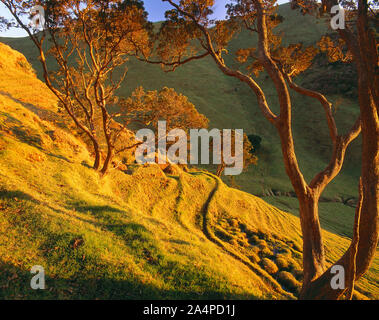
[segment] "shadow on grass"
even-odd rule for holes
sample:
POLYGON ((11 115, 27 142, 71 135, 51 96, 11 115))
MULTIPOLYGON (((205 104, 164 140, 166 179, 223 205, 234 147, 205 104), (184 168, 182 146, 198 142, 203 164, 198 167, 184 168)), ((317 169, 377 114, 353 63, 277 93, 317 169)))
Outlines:
MULTIPOLYGON (((321 228, 338 236, 351 239, 353 231, 354 215, 354 209, 341 203, 331 202, 319 202, 319 211, 321 228)), ((269 196, 261 199, 281 210, 299 218, 299 211, 298 200, 295 198, 281 196, 269 196)))
POLYGON ((29 195, 21 191, 15 190, 16 191, 11 191, 3 189, 0 188, 0 199, 5 200, 24 200, 33 202, 35 204, 39 204, 40 202, 29 195))
POLYGON ((82 213, 90 213, 94 215, 99 214, 103 214, 108 212, 117 213, 123 213, 126 211, 120 209, 109 206, 105 205, 107 206, 75 206, 75 210, 82 213))
POLYGON ((89 169, 93 169, 93 166, 89 164, 85 161, 83 161, 82 160, 81 165, 89 169))
POLYGON ((55 124, 62 128, 66 128, 66 126, 62 120, 62 117, 58 114, 50 110, 45 109, 37 106, 30 103, 27 103, 16 98, 12 95, 9 93, 4 91, 0 91, 0 94, 5 95, 16 103, 20 104, 21 105, 35 114, 40 118, 43 120, 54 121, 55 121, 55 124))
POLYGON ((93 300, 155 300, 186 299, 197 300, 220 299, 257 299, 253 296, 239 295, 234 295, 226 296, 220 292, 212 290, 206 290, 202 293, 190 291, 179 290, 167 290, 159 288, 151 284, 147 284, 138 279, 111 279, 106 277, 100 278, 93 278, 89 275, 75 275, 67 279, 56 277, 50 277, 48 269, 45 267, 45 284, 46 286, 44 290, 33 290, 30 285, 30 281, 34 275, 28 270, 0 260, 0 270, 2 271, 0 279, 0 300, 80 300, 84 299, 93 300))
POLYGON ((252 299, 251 295, 238 296, 224 287, 228 279, 218 280, 208 270, 196 267, 191 264, 171 259, 161 248, 151 231, 141 224, 120 220, 118 215, 113 215, 108 209, 119 210, 105 206, 88 206, 84 209, 107 210, 97 216, 97 221, 89 222, 112 233, 125 243, 125 247, 115 251, 109 247, 113 255, 124 254, 130 258, 120 260, 117 264, 109 263, 107 259, 103 257, 104 252, 108 252, 108 243, 99 242, 87 234, 86 228, 80 230, 72 229, 68 226, 60 230, 50 229, 48 224, 35 212, 34 207, 25 204, 35 200, 31 197, 21 192, 14 191, 1 194, 3 198, 22 197, 20 204, 25 208, 25 212, 15 215, 8 211, 7 218, 16 226, 21 228, 28 224, 32 236, 39 243, 37 256, 26 263, 16 265, 0 260, 0 299, 136 299, 231 299, 236 298, 252 299), (30 281, 33 276, 29 271, 33 265, 42 265, 45 269, 47 290, 31 290, 30 281), (139 266, 135 272, 129 266, 128 259, 132 259, 134 265, 139 266))

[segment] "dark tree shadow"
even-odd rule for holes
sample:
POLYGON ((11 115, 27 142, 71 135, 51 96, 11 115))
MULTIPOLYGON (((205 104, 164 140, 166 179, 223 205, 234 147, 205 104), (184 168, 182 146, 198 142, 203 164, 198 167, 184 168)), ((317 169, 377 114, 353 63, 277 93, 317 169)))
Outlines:
POLYGON ((197 292, 179 290, 163 290, 153 285, 144 283, 137 279, 129 280, 121 280, 106 278, 92 278, 89 274, 85 279, 80 275, 74 275, 70 279, 56 278, 51 278, 45 269, 45 289, 33 290, 30 285, 31 280, 34 275, 30 271, 0 260, 0 268, 1 272, 0 281, 0 300, 96 300, 174 300, 189 299, 193 300, 248 299, 256 299, 256 297, 247 295, 233 295, 226 297, 221 293, 210 289, 201 294, 197 292))
POLYGON ((2 190, 0 186, 0 199, 5 200, 12 200, 16 199, 30 201, 36 204, 37 204, 41 203, 35 199, 31 196, 21 191, 15 190, 16 191, 11 191, 3 189, 2 190))

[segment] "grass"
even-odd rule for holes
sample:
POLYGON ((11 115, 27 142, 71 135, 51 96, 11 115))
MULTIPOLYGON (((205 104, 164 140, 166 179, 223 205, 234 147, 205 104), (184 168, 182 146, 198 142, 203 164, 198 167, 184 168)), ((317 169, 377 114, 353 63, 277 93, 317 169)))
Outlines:
MULTIPOLYGON (((155 89, 164 84, 188 95, 198 108, 210 118, 214 127, 243 127, 250 133, 258 134, 264 138, 259 165, 237 179, 244 192, 231 188, 211 174, 194 170, 166 176, 157 166, 129 166, 128 174, 115 170, 102 179, 89 168, 93 161, 83 143, 65 131, 66 123, 57 112, 56 100, 35 75, 23 56, 0 43, 1 66, 0 91, 0 267, 0 299, 237 299, 292 299, 296 297, 301 279, 301 235, 297 199, 286 196, 264 197, 264 201, 244 191, 262 194, 270 189, 285 193, 291 190, 283 169, 276 134, 262 118, 250 92, 240 84, 222 76, 208 59, 187 66, 170 75, 163 74, 157 67, 131 62, 130 76, 135 84, 142 84, 148 89, 155 89), (29 288, 32 265, 44 265, 47 277, 47 291, 34 291, 29 288), (268 273, 268 261, 279 269, 268 273)), ((328 142, 320 106, 295 95, 294 129, 300 161, 307 178, 327 162, 328 142), (307 115, 312 110, 312 119, 307 115)), ((350 243, 354 209, 337 202, 321 202, 320 211, 328 264, 338 259, 350 243)), ((358 142, 350 152, 343 172, 323 196, 331 198, 355 196, 358 157, 354 152, 360 148, 358 142)), ((369 273, 357 283, 356 297, 378 299, 379 264, 376 257, 369 273)), ((310 43, 316 39, 320 31, 306 30, 310 18, 301 17, 297 20, 287 19, 285 27, 290 31, 290 38, 296 40, 296 28, 304 28, 310 43)), ((26 40, 6 39, 25 54, 39 73, 33 47, 26 40)), ((345 128, 356 113, 356 105, 347 99, 337 120, 345 128)), ((273 88, 263 77, 264 85, 274 109, 276 104, 273 88)), ((127 82, 121 92, 126 95, 134 88, 127 82)), ((287 14, 295 14, 283 7, 287 14)))
POLYGON ((120 171, 114 171, 107 177, 102 179, 88 167, 91 159, 83 144, 75 138, 49 121, 41 119, 36 113, 54 112, 55 107, 49 104, 48 99, 29 103, 27 99, 41 85, 42 94, 48 95, 48 90, 35 78, 19 82, 18 90, 24 93, 25 102, 21 102, 18 94, 7 89, 6 83, 12 83, 12 77, 22 77, 22 71, 10 73, 16 53, 0 44, 1 49, 6 52, 8 67, 2 67, 3 75, 1 83, 3 90, 0 96, 0 260, 2 273, 0 279, 0 297, 4 299, 93 299, 97 298, 110 299, 174 299, 183 298, 200 299, 281 297, 262 284, 261 279, 244 266, 236 269, 235 262, 228 254, 216 249, 214 244, 208 241, 197 224, 198 210, 212 186, 207 176, 192 178, 166 177, 158 167, 131 167, 132 174, 128 175, 120 171), (29 284, 31 277, 30 270, 33 265, 43 265, 46 271, 47 290, 39 292, 31 290, 29 284), (190 197, 181 195, 184 189, 200 189, 190 197), (58 138, 52 139, 52 130, 58 138), (222 264, 211 263, 222 260, 222 264))
MULTIPOLYGON (((199 111, 210 119, 210 127, 223 128, 243 128, 247 134, 255 134, 262 137, 262 147, 258 154, 259 161, 257 165, 235 179, 237 184, 245 191, 259 196, 265 191, 273 189, 285 192, 291 191, 292 187, 285 172, 281 154, 281 149, 276 129, 265 120, 258 107, 255 96, 247 86, 235 79, 224 76, 209 57, 180 67, 173 73, 164 73, 159 66, 147 64, 131 59, 128 63, 128 77, 119 90, 120 96, 128 96, 137 87, 142 85, 146 90, 156 90, 166 86, 186 95, 199 111)), ((308 181, 328 164, 332 152, 332 148, 324 112, 320 104, 312 99, 293 93, 293 130, 299 162, 305 177, 308 181)), ((309 16, 304 16, 290 9, 289 4, 279 6, 279 12, 286 19, 277 31, 285 33, 284 44, 301 41, 305 46, 315 44, 327 29, 326 22, 319 21, 309 16)), ((341 173, 323 194, 330 198, 337 196, 350 196, 357 197, 357 183, 359 175, 360 151, 360 142, 356 141, 348 150, 345 164, 341 173)), ((332 101, 340 100, 341 104, 335 116, 341 132, 347 130, 354 122, 359 110, 356 102, 339 96, 329 96, 332 101)), ((41 78, 41 67, 36 55, 37 51, 29 40, 4 38, 1 40, 24 54, 37 71, 37 75, 41 78)), ((273 111, 278 112, 278 103, 275 88, 264 72, 257 80, 262 86, 273 111)), ((229 52, 235 52, 239 47, 256 46, 256 36, 244 32, 230 44, 229 52)), ((230 63, 234 63, 230 57, 225 58, 230 63)))

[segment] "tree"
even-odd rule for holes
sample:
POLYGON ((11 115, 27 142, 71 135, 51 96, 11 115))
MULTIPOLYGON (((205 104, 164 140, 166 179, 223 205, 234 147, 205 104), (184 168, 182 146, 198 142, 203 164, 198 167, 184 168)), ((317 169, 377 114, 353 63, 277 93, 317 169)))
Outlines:
MULTIPOLYGON (((321 276, 313 280, 303 292, 303 298, 309 298, 339 299, 345 292, 347 298, 351 300, 355 281, 362 277, 368 269, 375 255, 379 236, 379 124, 379 105, 378 44, 378 1, 358 0, 360 1, 344 1, 340 4, 345 8, 345 24, 344 29, 336 29, 335 33, 339 38, 334 42, 329 38, 324 38, 321 44, 322 49, 327 52, 331 61, 353 61, 357 70, 358 98, 361 116, 362 136, 362 158, 361 179, 359 187, 360 198, 356 212, 353 238, 350 246, 343 256, 334 265, 342 265, 348 274, 347 281, 349 286, 344 290, 330 290, 330 282, 331 274, 329 269, 321 276)), ((337 5, 338 1, 324 0, 320 5, 313 1, 292 1, 296 7, 308 7, 307 12, 314 15, 316 7, 321 14, 329 15, 332 6, 337 5)))
POLYGON ((124 123, 130 124, 132 122, 141 122, 145 125, 150 125, 153 129, 158 129, 158 121, 166 121, 166 125, 167 131, 177 128, 178 129, 182 129, 188 132, 190 128, 203 128, 208 126, 208 119, 197 111, 194 105, 190 102, 186 96, 177 93, 174 89, 165 87, 160 90, 145 91, 142 87, 138 87, 132 94, 131 96, 121 101, 122 114, 124 123))
POLYGON ((197 111, 194 105, 190 102, 186 96, 177 93, 174 89, 165 87, 160 90, 145 91, 141 86, 133 92, 131 96, 120 101, 121 113, 120 111, 122 122, 127 126, 133 125, 137 128, 141 127, 146 128, 150 128, 156 132, 158 146, 160 140, 165 140, 166 151, 177 141, 167 141, 168 137, 167 133, 174 129, 178 130, 182 130, 188 135, 190 129, 196 129, 207 128, 209 123, 208 119, 197 111), (165 121, 165 135, 159 137, 158 127, 160 121, 165 121))
MULTIPOLYGON (((279 135, 285 169, 299 201, 301 226, 303 237, 303 263, 304 277, 301 297, 307 298, 310 289, 315 280, 324 275, 326 270, 325 253, 319 219, 318 206, 319 199, 326 186, 340 173, 348 145, 361 133, 361 121, 360 116, 346 134, 339 134, 332 111, 332 104, 322 93, 304 88, 295 83, 294 78, 310 67, 317 50, 311 47, 305 48, 299 43, 285 47, 281 45, 281 38, 274 33, 274 29, 282 20, 275 12, 275 0, 231 0, 228 5, 229 20, 215 21, 210 19, 211 9, 214 4, 213 0, 182 1, 161 0, 170 4, 173 8, 166 13, 167 21, 163 24, 157 37, 159 43, 155 53, 159 58, 159 62, 139 53, 139 57, 152 63, 160 63, 172 70, 185 63, 210 56, 219 68, 225 75, 236 78, 248 85, 257 98, 258 105, 264 116, 277 130, 279 135), (333 149, 329 164, 309 182, 306 181, 298 164, 294 146, 292 130, 292 104, 290 90, 317 100, 324 109, 333 149), (247 65, 247 70, 226 62, 224 58, 228 53, 227 46, 231 39, 243 28, 258 36, 256 47, 242 48, 236 52, 235 56, 239 62, 247 65), (271 109, 266 99, 266 95, 257 81, 258 74, 265 70, 275 86, 280 108, 279 114, 275 114, 271 109)), ((370 221, 375 224, 375 220, 370 221)))
MULTIPOLYGON (((237 151, 235 145, 235 137, 236 131, 232 129, 230 143, 223 138, 223 134, 221 131, 221 145, 220 152, 221 164, 217 165, 216 176, 220 177, 224 171, 226 166, 223 155, 224 154, 223 150, 226 148, 232 151, 232 156, 235 157, 237 151)), ((244 133, 243 140, 243 147, 242 151, 243 163, 243 169, 247 169, 249 166, 257 163, 258 159, 253 153, 254 149, 247 135, 244 133)))
POLYGON ((253 148, 253 153, 254 153, 258 152, 261 147, 262 138, 261 137, 257 135, 252 134, 247 136, 253 148))
POLYGON ((117 107, 118 99, 115 94, 126 77, 127 69, 125 65, 130 55, 134 54, 135 49, 138 43, 138 50, 144 52, 149 49, 149 34, 151 26, 146 19, 147 15, 140 0, 116 0, 112 1, 92 0, 85 1, 77 0, 56 1, 50 0, 44 1, 2 0, 19 25, 26 31, 38 50, 43 70, 43 75, 47 86, 57 97, 60 104, 71 118, 78 130, 86 136, 91 143, 95 158, 93 168, 100 171, 102 175, 106 174, 116 152, 116 143, 122 132, 128 129, 121 123, 115 126, 115 122, 120 116, 117 107), (29 14, 32 8, 40 4, 44 5, 45 15, 45 23, 42 31, 24 23, 22 17, 29 14), (101 167, 101 157, 102 141, 106 146, 106 158, 101 167), (50 70, 50 65, 53 61, 57 66, 55 70, 50 70), (45 40, 49 40, 49 44, 45 45, 45 40), (48 64, 47 57, 51 58, 48 64))

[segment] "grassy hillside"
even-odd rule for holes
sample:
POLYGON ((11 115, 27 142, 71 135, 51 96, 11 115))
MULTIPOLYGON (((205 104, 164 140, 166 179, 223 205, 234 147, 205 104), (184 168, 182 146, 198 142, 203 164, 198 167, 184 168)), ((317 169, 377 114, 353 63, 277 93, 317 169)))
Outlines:
MULTIPOLYGON (((0 43, 0 210, 0 299, 84 299, 134 299, 138 298, 153 299, 192 298, 292 299, 297 295, 301 279, 301 240, 299 220, 293 215, 280 210, 252 195, 229 187, 213 175, 202 171, 163 173, 158 166, 130 166, 126 172, 115 170, 102 179, 89 167, 91 159, 83 143, 66 131, 56 112, 56 102, 42 82, 37 79, 25 57, 0 43), (43 265, 47 278, 47 290, 34 291, 30 289, 30 270, 33 265, 43 265)), ((324 231, 328 264, 338 258, 350 243, 345 235, 352 225, 344 224, 334 214, 326 224, 331 227, 324 231)), ((369 273, 358 284, 356 298, 379 298, 378 279, 379 262, 377 258, 369 273)))
MULTIPOLYGON (((141 85, 147 89, 159 89, 166 85, 187 96, 200 112, 206 115, 210 120, 210 126, 218 128, 243 128, 247 134, 254 134, 262 137, 262 146, 258 153, 259 161, 257 166, 253 166, 245 173, 237 177, 233 183, 227 178, 222 178, 225 182, 242 190, 261 197, 281 209, 298 216, 298 203, 292 192, 292 187, 284 170, 278 136, 276 131, 263 117, 257 105, 255 96, 248 87, 234 79, 224 76, 209 58, 180 67, 173 73, 164 73, 159 66, 146 64, 132 60, 128 63, 129 75, 118 93, 122 96, 127 96, 137 87, 141 85)), ((300 165, 308 181, 328 164, 332 150, 323 108, 312 99, 293 93, 293 126, 296 149, 300 165)), ((357 198, 357 184, 360 173, 360 137, 348 149, 344 166, 340 174, 328 187, 323 195, 320 207, 321 224, 326 230, 335 231, 337 223, 340 234, 351 236, 354 212, 354 208, 346 204, 357 198)), ((327 22, 317 21, 309 16, 304 16, 290 9, 289 5, 281 5, 278 12, 285 18, 278 30, 285 32, 284 43, 288 44, 300 41, 307 45, 315 44, 327 30, 327 22)), ((356 101, 350 99, 349 95, 329 94, 330 100, 337 102, 336 119, 341 132, 347 130, 355 120, 359 111, 356 101)), ((41 68, 34 45, 27 39, 4 39, 0 40, 23 53, 32 64, 41 80, 41 68)), ((258 80, 264 89, 271 107, 275 111, 279 110, 275 89, 264 72, 258 80)), ((243 33, 231 43, 229 52, 233 52, 239 48, 253 46, 257 39, 249 33, 243 33)), ((318 80, 317 75, 321 74, 320 65, 317 64, 297 82, 312 83, 318 80)), ((333 69, 326 65, 322 66, 323 81, 333 77, 333 69)), ((335 81, 330 84, 326 82, 324 86, 334 87, 335 81)))
MULTIPOLYGON (((171 87, 187 96, 200 112, 206 115, 210 120, 210 126, 218 128, 243 128, 247 134, 255 134, 262 137, 262 148, 258 154, 260 161, 258 165, 236 179, 242 190, 258 195, 270 194, 271 189, 287 192, 292 190, 283 166, 280 147, 276 131, 263 117, 257 105, 256 98, 248 87, 237 80, 224 76, 210 58, 194 62, 177 69, 174 73, 164 73, 159 66, 147 64, 132 60, 128 63, 129 72, 127 78, 119 92, 120 96, 128 96, 137 86, 142 86, 150 90, 160 89, 164 86, 171 87)), ((332 150, 326 122, 322 107, 312 99, 293 94, 294 122, 294 134, 299 161, 307 179, 311 179, 314 175, 325 167, 329 161, 332 150)), ((327 22, 317 21, 309 16, 304 16, 290 9, 289 4, 279 6, 279 13, 285 18, 283 24, 278 28, 278 32, 284 32, 285 36, 283 42, 287 44, 300 41, 307 45, 315 44, 327 30, 327 22)), ((353 143, 348 152, 345 166, 341 174, 325 192, 325 196, 331 198, 356 196, 357 182, 360 170, 359 166, 360 152, 359 143, 353 143)), ((340 105, 336 117, 342 132, 351 126, 359 111, 355 102, 340 96, 330 96, 331 101, 339 101, 340 105)), ((28 39, 0 39, 25 55, 41 77, 41 67, 37 57, 37 51, 28 39)), ((264 72, 258 80, 267 94, 268 101, 275 112, 279 109, 275 89, 264 72)), ((229 52, 234 52, 241 47, 255 46, 256 36, 244 32, 231 43, 229 52)))
MULTIPOLYGON (((209 58, 180 67, 173 73, 164 73, 159 66, 146 64, 132 60, 128 63, 129 75, 118 93, 122 96, 128 96, 136 87, 141 85, 148 89, 159 89, 165 86, 172 87, 178 92, 185 94, 198 110, 209 118, 211 127, 222 128, 243 128, 247 134, 255 134, 262 137, 262 146, 258 153, 258 165, 252 167, 245 173, 236 177, 234 184, 227 178, 222 178, 225 182, 242 190, 261 197, 273 205, 298 217, 298 200, 293 197, 292 188, 284 169, 277 132, 263 117, 257 105, 255 96, 247 86, 234 79, 224 76, 209 58)), ((315 100, 293 93, 293 126, 296 150, 301 168, 308 182, 317 172, 325 168, 330 158, 332 151, 327 125, 322 107, 315 100)), ((341 173, 326 189, 321 200, 320 207, 321 224, 324 229, 351 237, 354 213, 352 205, 357 197, 357 185, 360 172, 360 137, 348 149, 345 162, 341 173)), ((283 41, 286 44, 302 41, 305 45, 315 44, 327 30, 327 21, 316 20, 309 16, 304 16, 293 10, 287 4, 279 6, 279 12, 284 18, 283 24, 277 29, 285 34, 283 41)), ((355 120, 359 111, 356 101, 351 99, 350 95, 328 94, 330 100, 338 103, 335 116, 340 132, 345 132, 355 120)), ((297 82, 307 84, 322 80, 323 87, 334 87, 337 81, 331 81, 335 72, 333 66, 316 64, 297 82)), ((24 54, 32 64, 41 80, 41 67, 37 57, 37 51, 28 39, 4 39, 0 40, 7 43, 24 54)), ((274 111, 278 110, 277 96, 272 83, 264 72, 258 80, 264 89, 271 107, 274 111)), ((243 33, 231 43, 229 52, 233 52, 239 48, 252 46, 257 42, 254 35, 243 33)))

